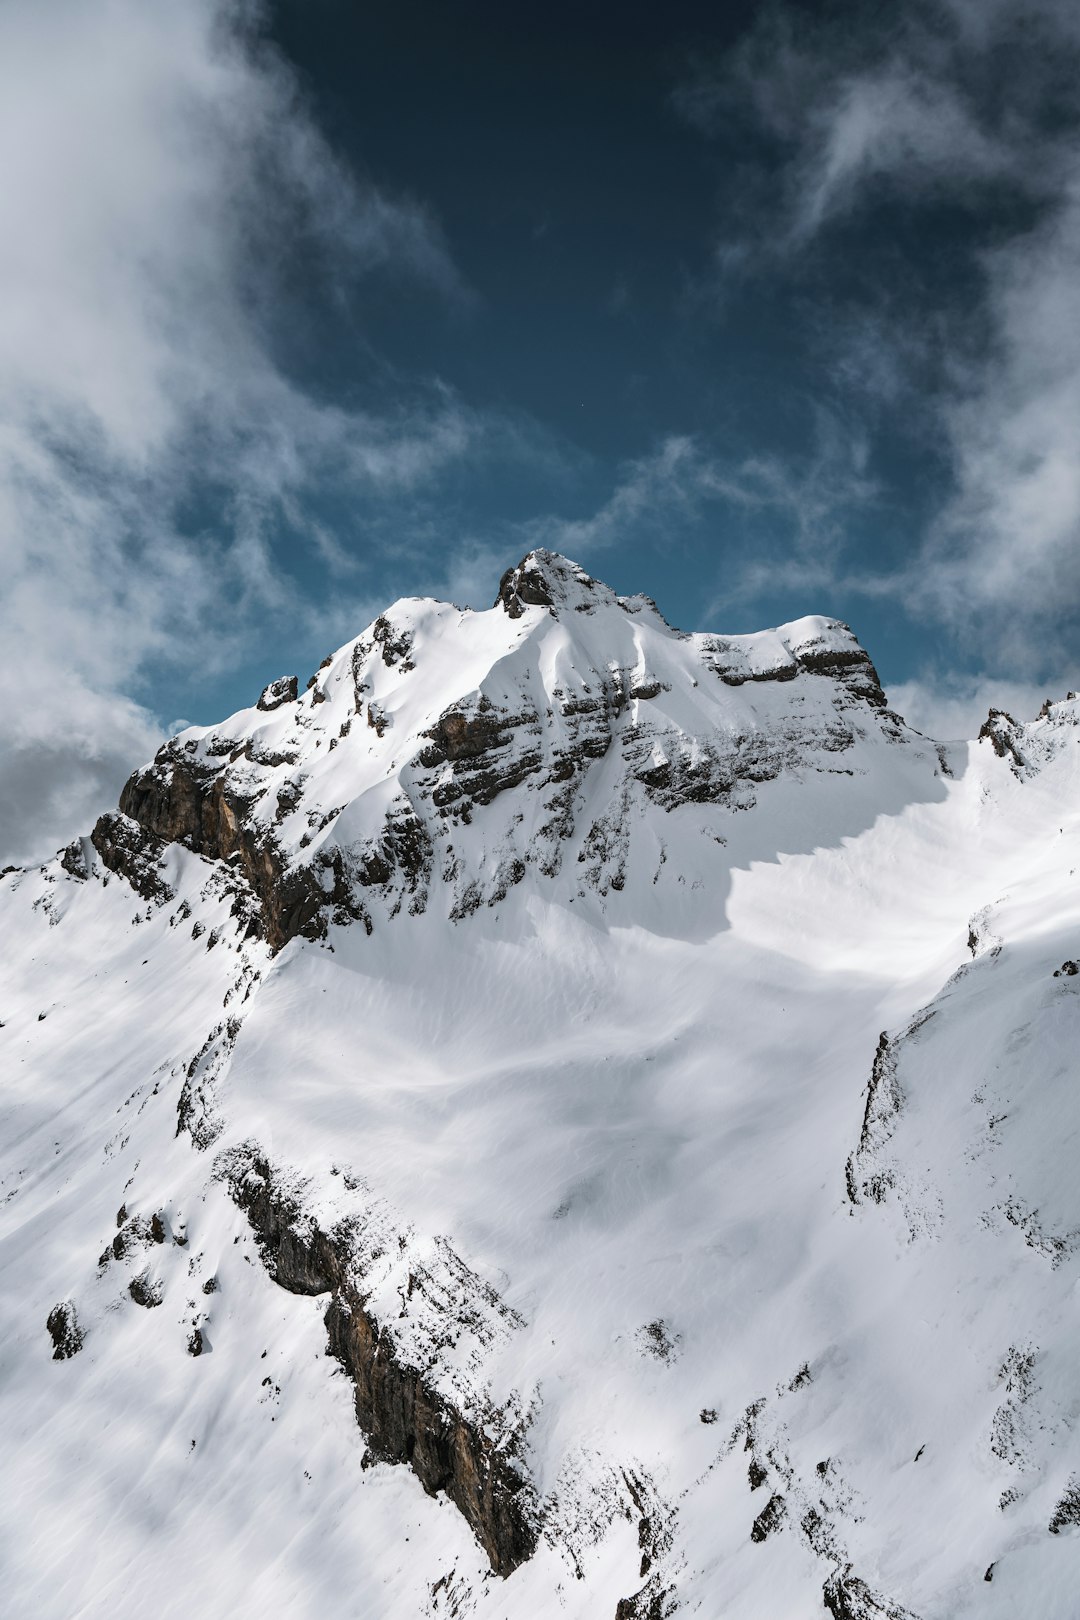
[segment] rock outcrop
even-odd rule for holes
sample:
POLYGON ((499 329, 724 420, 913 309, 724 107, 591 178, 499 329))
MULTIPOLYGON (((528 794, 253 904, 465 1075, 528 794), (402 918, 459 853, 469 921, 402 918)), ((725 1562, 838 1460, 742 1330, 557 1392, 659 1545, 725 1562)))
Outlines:
POLYGON ((298 678, 294 675, 275 679, 264 688, 257 702, 256 708, 263 712, 271 712, 290 702, 296 702, 298 695, 298 678))
POLYGON ((121 794, 119 813, 101 816, 91 836, 95 848, 106 866, 126 877, 139 894, 150 900, 167 901, 172 895, 160 872, 161 854, 167 844, 176 843, 213 860, 238 862, 238 870, 258 901, 259 931, 273 950, 297 935, 317 939, 325 933, 328 914, 338 913, 342 920, 357 920, 361 915, 339 852, 333 851, 308 863, 290 865, 275 837, 249 817, 255 795, 247 794, 228 774, 226 762, 203 764, 174 740, 164 745, 151 765, 131 775, 121 794))
POLYGON ((66 1300, 57 1304, 49 1314, 46 1325, 53 1344, 53 1360, 62 1360, 72 1358, 83 1347, 84 1337, 78 1323, 75 1308, 71 1300, 66 1300))
POLYGON ((835 1620, 918 1620, 909 1610, 896 1605, 874 1591, 862 1580, 847 1570, 837 1572, 826 1581, 823 1591, 823 1605, 835 1620))
POLYGON ((327 1232, 303 1212, 296 1198, 279 1186, 269 1162, 254 1149, 245 1149, 223 1156, 220 1171, 235 1201, 244 1209, 260 1243, 266 1265, 279 1285, 295 1294, 331 1296, 325 1316, 329 1352, 338 1359, 354 1383, 356 1415, 374 1461, 408 1464, 430 1495, 443 1491, 466 1518, 497 1575, 506 1576, 533 1554, 540 1534, 537 1501, 520 1459, 522 1426, 500 1424, 494 1412, 490 1424, 464 1413, 435 1388, 429 1377, 404 1359, 387 1324, 378 1320, 365 1293, 348 1226, 327 1232))
POLYGON ((1060 1534, 1063 1529, 1080 1526, 1080 1476, 1074 1476, 1056 1505, 1048 1527, 1051 1534, 1060 1534))

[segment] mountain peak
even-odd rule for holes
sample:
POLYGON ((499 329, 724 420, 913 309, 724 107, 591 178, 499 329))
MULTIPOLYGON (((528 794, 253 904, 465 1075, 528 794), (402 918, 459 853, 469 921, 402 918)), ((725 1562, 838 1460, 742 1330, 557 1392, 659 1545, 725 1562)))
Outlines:
POLYGON ((703 898, 702 927, 713 913, 708 897, 738 846, 803 841, 812 803, 836 836, 862 822, 861 791, 834 792, 838 778, 879 780, 878 761, 902 748, 916 795, 935 792, 938 758, 889 712, 872 664, 846 625, 817 616, 746 636, 674 632, 647 596, 621 597, 570 559, 541 547, 504 573, 492 611, 472 614, 427 599, 400 601, 322 664, 303 694, 293 676, 270 683, 253 708, 172 739, 124 787, 117 814, 102 816, 91 838, 101 860, 151 900, 173 885, 166 873, 176 846, 225 865, 240 883, 237 905, 272 947, 360 921, 368 934, 399 915, 435 908, 455 921, 504 902, 518 884, 639 921, 665 905, 669 878, 703 898), (666 855, 678 822, 679 872, 666 855))
POLYGON ((527 606, 543 606, 556 610, 563 608, 586 612, 592 611, 598 604, 614 605, 618 599, 609 587, 591 577, 579 564, 557 552, 541 547, 531 551, 516 565, 502 575, 494 606, 501 604, 511 618, 521 618, 527 606))

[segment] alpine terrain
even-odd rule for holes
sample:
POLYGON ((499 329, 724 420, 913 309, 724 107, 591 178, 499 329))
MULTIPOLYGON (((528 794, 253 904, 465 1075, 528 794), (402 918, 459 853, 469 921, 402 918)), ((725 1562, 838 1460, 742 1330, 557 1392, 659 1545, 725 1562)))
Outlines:
POLYGON ((255 1616, 464 1620, 804 1620, 1075 1620, 1080 1608, 1080 701, 1070 693, 1024 725, 995 710, 971 744, 930 742, 889 709, 870 658, 843 623, 814 616, 750 636, 673 630, 648 597, 620 597, 562 556, 536 550, 504 576, 490 611, 400 600, 303 682, 285 675, 220 725, 181 732, 127 782, 117 808, 42 867, 6 870, 0 883, 0 1435, 2 1608, 10 1620, 255 1616))

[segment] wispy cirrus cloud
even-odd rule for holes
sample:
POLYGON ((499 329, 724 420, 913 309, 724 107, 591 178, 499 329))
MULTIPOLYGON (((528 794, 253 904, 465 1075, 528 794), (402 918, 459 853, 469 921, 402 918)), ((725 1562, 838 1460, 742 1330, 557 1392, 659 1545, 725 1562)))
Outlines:
POLYGON ((671 435, 646 455, 626 461, 608 498, 584 517, 544 514, 514 529, 514 542, 522 548, 544 546, 588 560, 610 548, 645 540, 663 549, 704 519, 714 525, 726 559, 722 588, 701 607, 706 617, 743 607, 766 589, 775 590, 779 574, 786 588, 816 590, 834 581, 852 514, 871 508, 880 490, 868 468, 864 438, 823 411, 817 413, 814 448, 802 456, 724 454, 698 435, 671 435))
POLYGON ((921 674, 891 685, 887 692, 888 704, 923 734, 939 740, 969 740, 976 737, 991 708, 1003 709, 1020 722, 1033 720, 1046 696, 1060 697, 1065 695, 1065 687, 982 673, 970 675, 943 669, 929 669, 921 674))
POLYGON ((893 596, 900 606, 941 624, 967 656, 983 657, 989 670, 1025 679, 1074 670, 1080 618, 1080 497, 1076 424, 1080 417, 1080 297, 1073 268, 1080 243, 1080 113, 1072 90, 1080 64, 1080 12, 1061 0, 949 0, 933 6, 913 1, 871 13, 855 6, 820 24, 786 5, 770 6, 750 33, 720 62, 697 62, 676 95, 681 114, 707 134, 752 125, 762 138, 765 157, 738 192, 738 227, 722 227, 717 260, 724 274, 787 273, 802 258, 816 277, 822 374, 832 396, 863 402, 868 413, 906 413, 943 471, 940 495, 905 564, 846 573, 846 587, 893 596), (878 287, 850 289, 829 309, 829 267, 843 271, 860 211, 872 210, 879 235, 897 218, 906 227, 878 287), (960 288, 926 279, 943 230, 963 273, 960 288))

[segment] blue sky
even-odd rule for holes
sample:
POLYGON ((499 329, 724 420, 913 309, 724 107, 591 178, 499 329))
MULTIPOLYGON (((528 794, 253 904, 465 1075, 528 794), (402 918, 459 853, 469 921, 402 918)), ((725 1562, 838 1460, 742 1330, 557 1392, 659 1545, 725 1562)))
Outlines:
POLYGON ((535 543, 563 549, 622 591, 645 590, 683 627, 746 631, 812 611, 845 617, 872 653, 898 707, 937 734, 970 733, 991 700, 1030 714, 1044 692, 1076 685, 1080 572, 1080 283, 1074 273, 1080 239, 1080 13, 1062 0, 941 0, 935 5, 528 6, 328 0, 194 0, 184 7, 9 0, 0 17, 0 150, 10 182, 0 203, 0 627, 21 689, 0 724, 0 855, 44 854, 89 820, 172 723, 220 719, 282 671, 305 673, 398 594, 434 594, 487 606, 502 570, 535 543))

